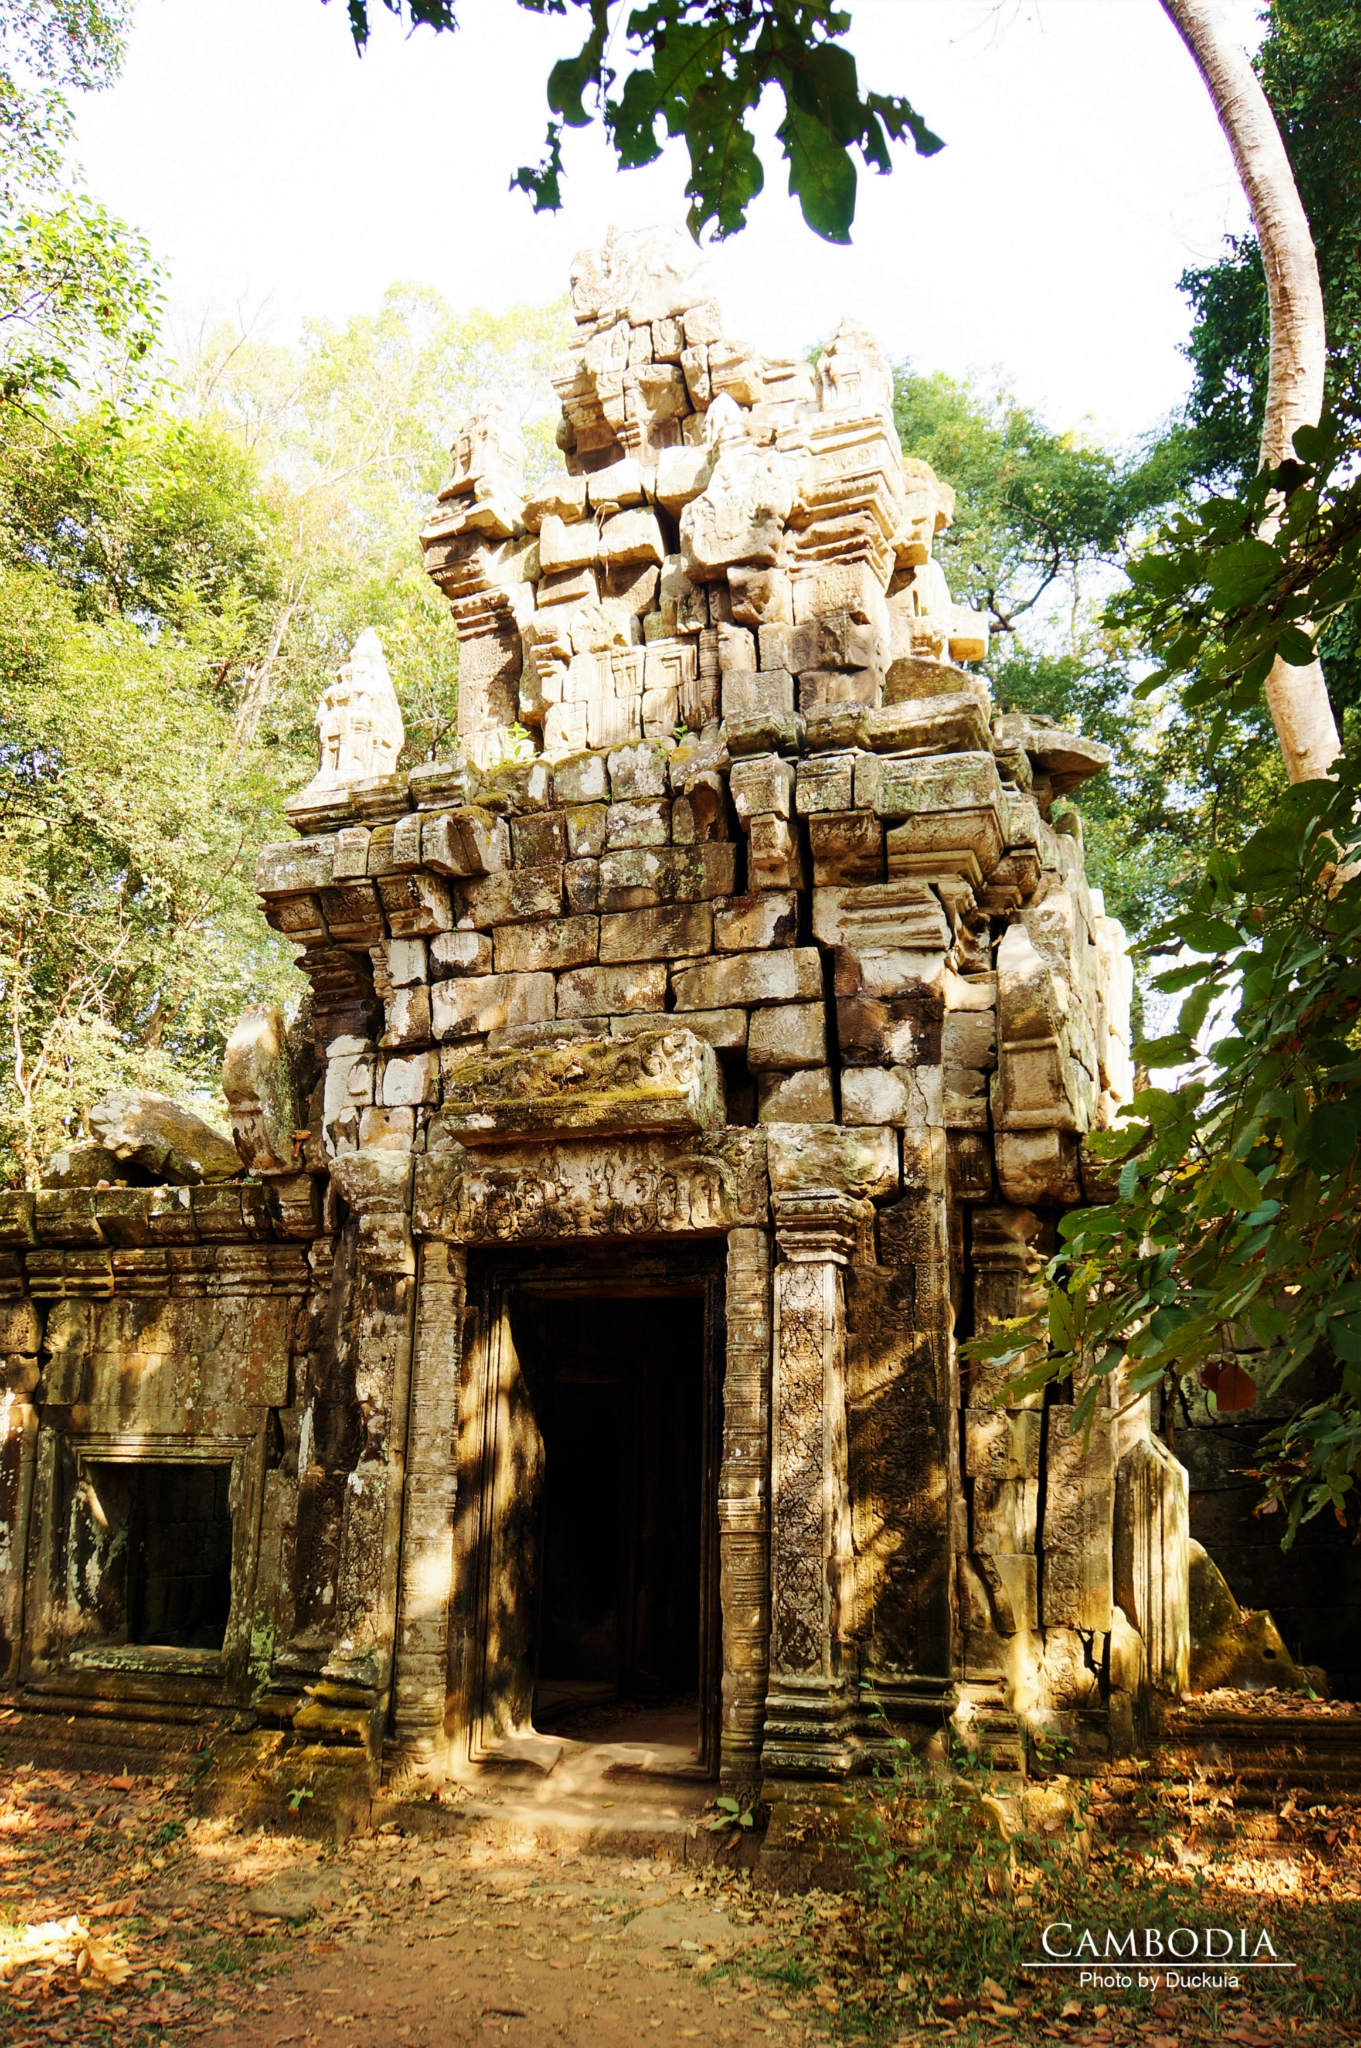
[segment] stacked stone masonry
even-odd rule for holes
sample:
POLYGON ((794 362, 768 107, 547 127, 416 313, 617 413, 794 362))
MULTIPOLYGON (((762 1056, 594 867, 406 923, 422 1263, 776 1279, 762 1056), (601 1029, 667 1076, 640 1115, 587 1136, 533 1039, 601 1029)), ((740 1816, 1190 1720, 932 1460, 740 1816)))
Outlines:
POLYGON ((1186 1476, 1111 1380, 1089 1435, 1071 1433, 1071 1396, 1005 1403, 1005 1374, 961 1365, 958 1341, 1027 1306, 1063 1211, 1101 1192, 1086 1142, 1130 1095, 1129 972, 1121 932, 1085 879, 1078 821, 1057 802, 1106 765, 1101 747, 1042 718, 997 710, 980 675, 987 625, 952 602, 937 552, 953 493, 897 442, 887 364, 870 337, 843 323, 817 364, 770 360, 726 337, 683 237, 617 234, 573 272, 577 340, 554 370, 563 469, 529 484, 518 426, 495 408, 468 421, 420 541, 459 635, 460 751, 406 771, 320 776, 289 808, 297 836, 262 853, 257 882, 267 922, 294 943, 310 995, 290 1045, 274 1012, 247 1012, 229 1050, 226 1087, 247 1177, 222 1187, 65 1189, 0 1198, 8 1388, 6 1653, 12 1681, 55 1687, 75 1673, 172 1672, 252 1707, 273 1741, 314 1746, 358 1773, 467 1771, 528 1732, 531 1694, 498 1605, 496 1560, 515 1546, 514 1472, 532 1465, 505 1301, 546 1256, 720 1260, 710 1297, 719 1419, 713 1480, 715 1769, 739 1781, 854 1772, 896 1731, 927 1743, 947 1721, 1008 1757, 1047 1730, 1094 1754, 1129 1748, 1154 1701, 1186 1684, 1186 1476), (234 1487, 231 1618, 213 1650, 138 1648, 100 1593, 97 1466, 146 1456, 227 1463, 234 1487))

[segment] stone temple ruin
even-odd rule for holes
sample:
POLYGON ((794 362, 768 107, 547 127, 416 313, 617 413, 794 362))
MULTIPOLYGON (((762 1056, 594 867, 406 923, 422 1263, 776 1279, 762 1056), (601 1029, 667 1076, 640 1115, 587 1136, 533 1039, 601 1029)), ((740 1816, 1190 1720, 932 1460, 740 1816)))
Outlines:
POLYGON ((3 1656, 25 1718, 110 1717, 125 1745, 143 1724, 239 1709, 218 1764, 241 1783, 316 1786, 316 1812, 525 1761, 574 1702, 680 1700, 693 1715, 692 1774, 745 1784, 845 1779, 898 1737, 927 1748, 947 1726, 1015 1770, 1046 1733, 1092 1758, 1126 1753, 1187 1680, 1187 1476, 1114 1381, 1087 1437, 1070 1433, 1071 1391, 1001 1407, 1002 1376, 962 1365, 958 1342, 1024 1305, 1063 1211, 1097 1192, 1086 1144, 1131 1090, 1123 935, 1086 881, 1077 821, 1053 806, 1105 764, 1103 749, 1036 716, 997 713, 976 674, 987 629, 952 601, 934 544, 952 517, 950 487, 898 446, 887 363, 863 331, 843 324, 814 368, 726 340, 683 237, 617 234, 573 275, 577 339, 555 369, 562 471, 527 489, 519 427, 500 409, 467 422, 421 541, 460 637, 460 752, 405 772, 382 653, 369 635, 322 707, 319 776, 289 807, 296 838, 263 851, 257 879, 266 919, 294 943, 309 992, 297 1025, 250 1010, 229 1045, 224 1082, 243 1174, 171 1175, 156 1167, 0 1198, 6 1403, 3 1656))

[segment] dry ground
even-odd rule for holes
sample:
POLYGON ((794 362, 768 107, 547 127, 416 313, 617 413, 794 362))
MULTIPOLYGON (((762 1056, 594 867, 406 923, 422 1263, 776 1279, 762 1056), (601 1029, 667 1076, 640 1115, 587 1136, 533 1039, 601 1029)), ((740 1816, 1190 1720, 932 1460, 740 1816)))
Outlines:
MULTIPOLYGON (((1136 2012, 1081 1995, 1062 2014, 1023 1982, 1002 1987, 988 2010, 909 2023, 891 1974, 867 1959, 858 1935, 858 1905, 829 1895, 786 1900, 755 1892, 745 1874, 532 1850, 517 1854, 457 1838, 433 1843, 391 1833, 354 1839, 341 1850, 194 1818, 170 1781, 104 1779, 18 1768, 0 1780, 0 2039, 10 2048, 73 2042, 135 2048, 190 2039, 214 2048, 278 2048, 314 2040, 335 2048, 418 2048, 424 2043, 610 2048, 729 2043, 991 2041, 996 2047, 1050 2040, 1176 2048, 1222 2039, 1249 2048, 1361 2040, 1353 2022, 1269 2015, 1250 1997, 1204 2012, 1170 2000, 1136 2012)), ((1335 1867, 1244 1864, 1231 1875, 1236 1897, 1263 1887, 1325 1913, 1332 1899, 1361 1897, 1355 1860, 1335 1867)))

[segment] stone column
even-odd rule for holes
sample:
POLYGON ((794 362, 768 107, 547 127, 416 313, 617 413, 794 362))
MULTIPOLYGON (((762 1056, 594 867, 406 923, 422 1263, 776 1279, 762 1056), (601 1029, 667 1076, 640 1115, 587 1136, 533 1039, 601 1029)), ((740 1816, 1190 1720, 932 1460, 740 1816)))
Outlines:
POLYGON ((337 1636, 319 1683, 294 1720, 295 1731, 324 1741, 362 1743, 376 1762, 392 1677, 416 1264, 410 1224, 410 1160, 407 1155, 360 1152, 338 1159, 332 1173, 358 1217, 352 1224, 353 1263, 338 1352, 342 1366, 351 1375, 364 1433, 359 1460, 346 1479, 337 1588, 337 1636))
POLYGON ((853 1569, 847 1454, 844 1270, 863 1241, 872 1206, 834 1190, 818 1190, 775 1196, 774 1209, 780 1260, 775 1273, 772 1399, 771 1662, 762 1763, 767 1774, 843 1775, 854 1762, 854 1693, 846 1648, 853 1607, 853 1569))
POLYGON ((757 1229, 736 1229, 728 1237, 726 1305, 727 1350, 723 1392, 723 1446, 719 1488, 720 1568, 722 1631, 721 1775, 726 1782, 749 1779, 759 1771, 769 1662, 771 1246, 768 1232, 757 1229))
POLYGON ((399 1612, 395 1665, 395 1736, 400 1757, 413 1765, 430 1764, 442 1746, 448 1679, 448 1628, 453 1566, 453 1529, 456 1488, 455 1450, 466 1282, 466 1253, 459 1247, 430 1240, 421 1250, 407 1447, 399 1612))
POLYGON ((1116 1478, 1114 1557, 1115 1594, 1128 1619, 1144 1639, 1149 1683, 1157 1692, 1177 1698, 1189 1686, 1189 1479, 1186 1470, 1164 1446, 1151 1437, 1134 1443, 1119 1465, 1116 1478))

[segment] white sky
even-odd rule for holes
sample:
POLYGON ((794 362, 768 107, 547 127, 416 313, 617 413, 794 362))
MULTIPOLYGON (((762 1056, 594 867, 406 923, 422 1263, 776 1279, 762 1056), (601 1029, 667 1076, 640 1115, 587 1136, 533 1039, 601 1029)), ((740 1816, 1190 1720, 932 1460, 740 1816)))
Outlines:
MULTIPOLYGON (((714 251, 711 265, 730 328, 771 353, 795 351, 826 335, 844 310, 872 327, 891 356, 958 374, 997 369, 1059 429, 1085 422, 1120 440, 1153 428, 1185 392, 1187 312, 1175 280, 1247 221, 1226 148, 1189 57, 1153 0, 850 0, 862 81, 907 95, 949 146, 930 161, 900 149, 892 176, 862 175, 853 247, 834 250, 804 229, 774 149, 748 231, 714 251)), ((340 0, 142 0, 122 82, 82 108, 80 153, 95 193, 145 232, 169 270, 176 319, 240 309, 287 337, 302 316, 367 312, 395 279, 433 283, 458 307, 550 299, 563 289, 572 252, 602 237, 608 225, 684 220, 682 145, 644 171, 616 173, 598 130, 569 138, 563 213, 534 217, 527 196, 506 189, 516 166, 538 160, 546 116, 543 86, 551 61, 582 39, 578 9, 566 23, 526 15, 510 0, 461 0, 457 35, 404 37, 374 0, 375 33, 363 61, 355 57, 340 0)), ((1256 35, 1252 6, 1229 0, 1245 42, 1256 35)))

